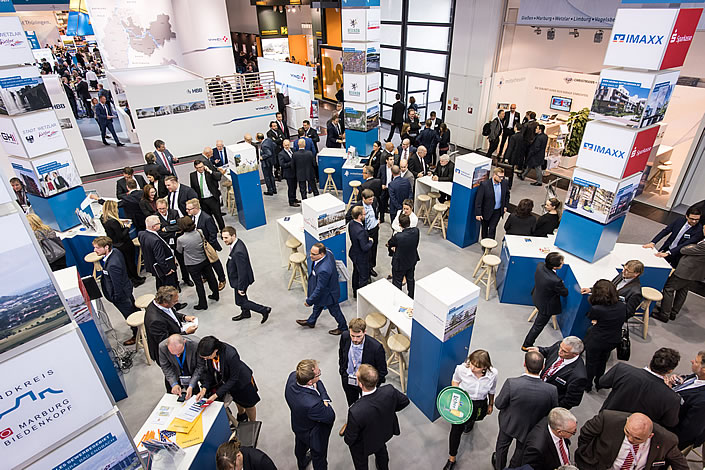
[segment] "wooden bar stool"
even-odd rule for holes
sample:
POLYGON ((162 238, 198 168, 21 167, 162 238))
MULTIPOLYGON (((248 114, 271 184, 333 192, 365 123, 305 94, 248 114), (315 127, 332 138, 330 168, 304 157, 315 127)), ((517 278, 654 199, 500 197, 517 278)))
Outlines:
POLYGON ((382 329, 387 323, 387 319, 383 314, 375 312, 368 314, 365 318, 366 327, 372 330, 372 337, 379 340, 382 344, 387 352, 389 352, 386 344, 386 338, 382 334, 382 329))
POLYGON ((641 292, 643 299, 641 303, 638 307, 633 317, 630 319, 642 324, 642 334, 644 341, 647 337, 650 313, 650 307, 653 302, 661 301, 663 297, 661 292, 653 288, 647 287, 642 287, 641 292))
POLYGON ((325 193, 335 191, 336 196, 338 195, 338 191, 337 187, 333 178, 333 174, 337 171, 333 168, 325 168, 323 173, 327 174, 327 178, 322 192, 325 193))
POLYGON ((131 240, 133 244, 137 250, 138 254, 137 261, 137 270, 138 276, 141 272, 143 263, 142 258, 142 252, 141 245, 138 238, 137 237, 131 240))
POLYGON ((439 197, 440 197, 440 193, 436 191, 430 191, 428 194, 428 195, 431 199, 431 207, 433 207, 436 203, 439 197))
POLYGON ((447 210, 446 205, 441 203, 436 203, 433 207, 434 212, 435 210, 435 215, 431 224, 428 231, 428 235, 432 232, 434 228, 441 230, 444 240, 446 237, 446 224, 444 218, 444 214, 447 210))
POLYGON ((361 182, 356 180, 349 181, 349 185, 352 189, 352 191, 346 207, 346 211, 349 210, 350 206, 353 204, 358 202, 359 196, 359 189, 358 189, 361 184, 361 182))
POLYGON ((485 285, 486 287, 485 300, 489 300, 491 286, 494 284, 496 289, 496 271, 501 262, 500 258, 495 255, 486 255, 482 257, 482 263, 483 271, 475 282, 478 285, 485 285))
POLYGON ((135 306, 138 308, 145 310, 149 305, 155 298, 155 294, 145 294, 136 298, 135 302, 135 306))
POLYGON ((99 255, 94 252, 91 252, 84 256, 84 261, 88 263, 93 263, 93 270, 92 275, 96 281, 99 281, 102 276, 102 268, 101 261, 104 257, 101 255, 99 255))
MULTIPOLYGON (((286 242, 285 241, 286 246, 292 250, 292 254, 298 253, 298 249, 301 245, 301 242, 295 238, 291 237, 289 238, 288 238, 286 242)), ((289 260, 287 270, 291 269, 291 260, 289 260)))
POLYGON ((229 212, 231 216, 234 216, 237 209, 237 207, 234 192, 234 190, 231 186, 227 191, 226 201, 226 205, 229 212))
POLYGON ((483 249, 482 257, 479 259, 472 276, 473 278, 477 277, 478 272, 479 272, 482 265, 482 259, 485 255, 489 255, 492 251, 499 243, 494 239, 488 238, 480 240, 480 244, 483 249))
POLYGON ((301 253, 297 252, 290 255, 289 260, 289 265, 293 268, 291 276, 288 285, 288 290, 290 290, 292 285, 294 281, 299 281, 301 284, 305 295, 307 295, 307 271, 305 267, 306 260, 306 256, 301 253))
POLYGON ((431 198, 426 194, 421 194, 416 197, 420 204, 419 209, 417 216, 418 220, 424 222, 429 226, 431 222, 430 217, 430 204, 431 198))
POLYGON ((398 333, 393 335, 387 340, 387 344, 392 354, 387 361, 388 371, 400 376, 401 391, 406 394, 406 374, 407 368, 406 361, 403 354, 409 350, 410 346, 410 340, 403 334, 398 333), (398 371, 393 369, 390 365, 397 364, 398 366, 398 371))
POLYGON ((136 340, 135 345, 135 350, 138 351, 141 345, 144 351, 147 365, 152 365, 152 360, 150 356, 144 323, 145 311, 141 310, 130 314, 126 320, 127 325, 131 327, 137 328, 136 340))
POLYGON ((450 200, 446 200, 443 204, 445 205, 447 209, 443 216, 443 217, 446 222, 446 226, 449 216, 450 208, 450 204, 451 204, 450 200))
MULTIPOLYGON (((533 321, 533 320, 538 313, 538 309, 534 308, 529 317, 527 321, 529 322, 533 321)), ((554 330, 558 330, 557 318, 555 314, 552 317, 552 325, 554 330)))

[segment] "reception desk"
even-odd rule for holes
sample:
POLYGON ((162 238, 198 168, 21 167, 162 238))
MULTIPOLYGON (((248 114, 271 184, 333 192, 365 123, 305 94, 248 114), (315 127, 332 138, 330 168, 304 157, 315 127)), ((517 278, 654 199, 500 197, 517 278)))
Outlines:
POLYGON ((580 293, 582 288, 590 288, 599 279, 612 280, 621 270, 622 265, 632 259, 640 260, 646 268, 640 279, 641 285, 662 290, 671 270, 671 266, 663 259, 655 256, 656 249, 643 249, 640 245, 617 243, 613 251, 594 263, 589 263, 555 247, 554 242, 555 237, 529 237, 506 235, 502 245, 501 262, 497 275, 497 284, 500 302, 524 305, 533 305, 531 294, 534 284, 534 273, 538 264, 543 262, 548 252, 557 251, 565 256, 565 264, 557 273, 563 280, 570 294, 562 299, 562 314, 558 316, 558 323, 564 336, 574 335, 583 338, 590 322, 585 315, 589 309, 588 296, 580 293))

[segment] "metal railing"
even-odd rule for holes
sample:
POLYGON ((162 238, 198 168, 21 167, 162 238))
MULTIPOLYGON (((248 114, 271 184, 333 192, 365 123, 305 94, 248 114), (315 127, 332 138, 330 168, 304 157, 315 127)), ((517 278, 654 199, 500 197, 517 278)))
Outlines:
POLYGON ((270 71, 266 72, 236 74, 223 76, 209 77, 205 78, 207 93, 210 106, 217 106, 276 97, 276 87, 275 83, 274 72, 270 71))

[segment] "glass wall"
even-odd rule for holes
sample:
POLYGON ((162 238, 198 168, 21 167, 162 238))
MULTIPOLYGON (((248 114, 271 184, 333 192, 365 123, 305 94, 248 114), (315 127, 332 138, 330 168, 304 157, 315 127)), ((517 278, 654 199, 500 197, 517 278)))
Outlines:
POLYGON ((455 0, 381 0, 381 23, 382 119, 388 122, 391 118, 391 110, 395 100, 396 93, 400 93, 404 102, 408 104, 409 97, 413 96, 418 106, 421 119, 426 119, 431 111, 435 111, 442 119, 444 108, 443 103, 447 88, 447 80, 452 37, 455 0))

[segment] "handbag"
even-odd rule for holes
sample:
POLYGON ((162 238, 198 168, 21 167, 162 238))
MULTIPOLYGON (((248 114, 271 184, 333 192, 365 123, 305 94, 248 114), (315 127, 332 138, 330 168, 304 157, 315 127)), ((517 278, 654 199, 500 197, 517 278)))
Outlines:
POLYGON ((617 348, 617 357, 619 360, 628 361, 630 358, 630 346, 631 346, 628 327, 625 324, 622 328, 622 334, 620 342, 617 348))
POLYGON ((219 259, 218 253, 212 246, 205 238, 201 230, 197 229, 200 235, 203 242, 204 251, 208 259, 211 264, 217 262, 219 259))
POLYGON ((49 263, 52 263, 65 256, 66 252, 61 241, 58 237, 49 235, 39 241, 41 247, 44 255, 49 263))

